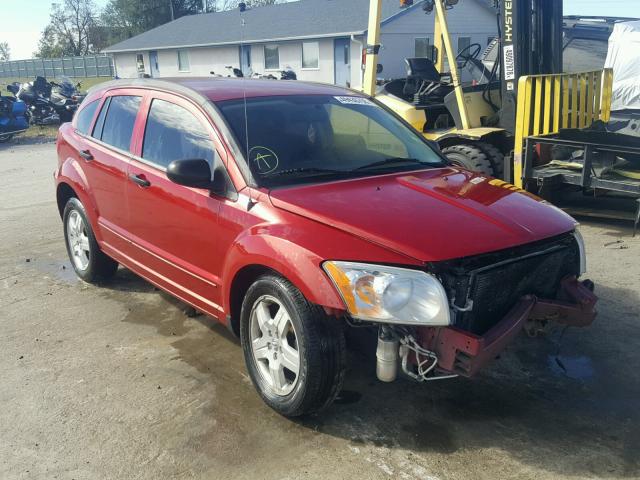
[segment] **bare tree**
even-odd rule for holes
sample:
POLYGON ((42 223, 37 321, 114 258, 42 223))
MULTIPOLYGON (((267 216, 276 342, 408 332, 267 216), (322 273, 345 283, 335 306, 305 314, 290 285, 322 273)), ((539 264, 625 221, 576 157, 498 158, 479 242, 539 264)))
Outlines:
POLYGON ((47 56, 42 54, 51 51, 60 52, 65 55, 85 55, 92 52, 94 48, 90 37, 96 22, 95 12, 96 8, 92 0, 62 0, 62 3, 52 3, 49 23, 43 32, 39 52, 35 52, 40 56, 47 56))
POLYGON ((11 55, 10 52, 10 48, 8 42, 0 42, 0 61, 6 61, 10 60, 11 55))

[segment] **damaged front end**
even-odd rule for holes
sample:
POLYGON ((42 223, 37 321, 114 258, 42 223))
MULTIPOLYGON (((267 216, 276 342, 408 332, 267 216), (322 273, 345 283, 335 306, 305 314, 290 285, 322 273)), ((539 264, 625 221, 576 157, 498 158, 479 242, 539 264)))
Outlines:
POLYGON ((378 344, 378 377, 384 381, 393 381, 399 368, 419 382, 461 376, 472 377, 500 354, 511 341, 524 329, 533 335, 553 323, 569 326, 586 327, 595 320, 597 297, 593 294, 594 284, 588 280, 580 282, 577 277, 584 272, 584 247, 578 232, 529 245, 487 255, 430 265, 430 269, 442 282, 451 301, 452 321, 449 327, 409 327, 397 325, 385 325, 380 328, 378 344))

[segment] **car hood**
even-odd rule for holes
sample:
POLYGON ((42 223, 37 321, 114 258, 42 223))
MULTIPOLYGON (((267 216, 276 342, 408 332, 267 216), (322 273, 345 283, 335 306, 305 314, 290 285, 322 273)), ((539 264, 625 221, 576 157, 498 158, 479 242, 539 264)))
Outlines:
POLYGON ((505 182, 456 168, 439 168, 425 171, 371 177, 274 190, 269 193, 274 206, 342 230, 418 260, 428 262, 459 258, 496 251, 545 239, 571 231, 577 225, 570 216, 533 195, 505 182))

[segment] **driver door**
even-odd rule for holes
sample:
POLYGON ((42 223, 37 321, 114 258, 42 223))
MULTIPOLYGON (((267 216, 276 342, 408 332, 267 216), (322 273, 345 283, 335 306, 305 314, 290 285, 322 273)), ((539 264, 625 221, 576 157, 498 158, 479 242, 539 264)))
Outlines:
POLYGON ((146 277, 170 291, 176 296, 199 306, 205 311, 213 314, 221 312, 219 280, 221 269, 221 256, 218 252, 218 217, 221 200, 210 194, 208 190, 184 187, 173 183, 166 177, 166 169, 173 160, 201 158, 208 160, 212 168, 219 154, 225 151, 209 122, 199 109, 186 100, 159 92, 152 92, 145 99, 142 112, 146 117, 144 133, 140 138, 128 170, 127 194, 129 206, 129 233, 135 262, 146 277))

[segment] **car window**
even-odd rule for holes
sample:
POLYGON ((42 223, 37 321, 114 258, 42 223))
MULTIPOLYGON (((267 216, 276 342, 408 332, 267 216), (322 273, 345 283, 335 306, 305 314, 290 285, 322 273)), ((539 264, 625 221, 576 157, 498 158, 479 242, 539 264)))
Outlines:
POLYGON ((103 104, 102 108, 96 121, 92 134, 93 138, 101 139, 105 120, 106 114, 108 110, 111 99, 111 97, 107 97, 103 104))
POLYGON ((142 158, 160 166, 166 168, 172 161, 188 159, 205 159, 213 166, 214 152, 214 147, 207 130, 201 122, 188 110, 175 104, 159 99, 154 99, 151 105, 146 126, 143 144, 142 158))
POLYGON ((444 165, 441 156, 418 134, 408 127, 392 114, 369 99, 355 96, 303 95, 264 97, 246 99, 246 107, 244 100, 230 100, 216 103, 236 138, 249 167, 259 185, 267 187, 282 186, 309 181, 322 181, 323 174, 329 180, 338 177, 378 174, 444 165))
POLYGON ((83 134, 87 134, 91 125, 94 115, 100 101, 96 100, 87 105, 79 111, 76 117, 76 130, 83 134))
POLYGON ((112 96, 106 115, 100 139, 104 142, 121 150, 129 151, 134 125, 141 101, 141 97, 137 96, 112 96))

